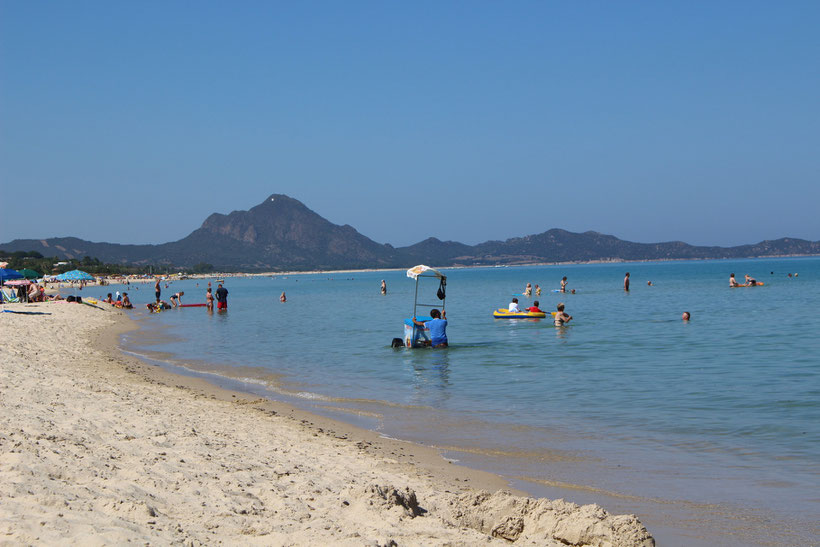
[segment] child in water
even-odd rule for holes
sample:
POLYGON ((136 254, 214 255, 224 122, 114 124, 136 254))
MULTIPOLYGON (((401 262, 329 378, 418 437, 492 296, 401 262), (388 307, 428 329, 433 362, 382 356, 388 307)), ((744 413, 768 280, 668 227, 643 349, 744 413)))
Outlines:
POLYGON ((532 294, 532 287, 531 283, 527 283, 526 287, 524 291, 524 295, 529 298, 532 294))
POLYGON ((533 306, 529 307, 527 311, 537 313, 544 313, 544 311, 539 308, 539 301, 535 300, 533 304, 535 304, 533 306))

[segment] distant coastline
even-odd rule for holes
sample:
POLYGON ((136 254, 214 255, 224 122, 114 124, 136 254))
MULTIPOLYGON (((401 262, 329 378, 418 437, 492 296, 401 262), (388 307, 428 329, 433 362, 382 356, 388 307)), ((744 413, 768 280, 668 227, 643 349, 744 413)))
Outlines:
MULTIPOLYGON (((607 264, 654 263, 692 261, 713 261, 750 260, 818 257, 820 254, 798 254, 794 255, 777 255, 737 258, 682 258, 631 260, 600 260, 528 263, 496 265, 463 265, 439 266, 431 262, 430 266, 451 269, 468 269, 505 267, 529 267, 574 265, 607 264)), ((404 271, 413 266, 408 263, 407 267, 383 268, 344 269, 330 270, 304 270, 257 272, 221 272, 201 274, 187 274, 190 279, 213 279, 227 277, 259 277, 301 275, 361 273, 368 273, 404 271)))

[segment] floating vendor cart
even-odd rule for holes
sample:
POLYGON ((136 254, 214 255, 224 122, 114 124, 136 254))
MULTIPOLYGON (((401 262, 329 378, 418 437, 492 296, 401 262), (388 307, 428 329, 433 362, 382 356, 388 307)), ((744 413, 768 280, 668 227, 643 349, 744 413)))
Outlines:
MULTIPOLYGON (((444 309, 446 294, 446 276, 440 272, 425 265, 418 265, 406 271, 408 277, 416 281, 413 311, 412 317, 404 320, 404 341, 406 348, 430 346, 431 340, 429 329, 415 324, 412 319, 414 317, 422 323, 431 320, 430 315, 418 316, 419 308, 427 310, 440 307, 444 309), (419 288, 421 279, 438 280, 438 289, 435 294, 441 302, 433 304, 419 302, 419 288)), ((429 287, 431 283, 427 282, 425 284, 429 287)))

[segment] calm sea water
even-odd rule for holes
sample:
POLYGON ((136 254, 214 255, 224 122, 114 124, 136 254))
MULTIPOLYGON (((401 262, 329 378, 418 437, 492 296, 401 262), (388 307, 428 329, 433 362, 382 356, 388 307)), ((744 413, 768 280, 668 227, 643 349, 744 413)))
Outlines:
MULTIPOLYGON (((211 378, 242 378, 244 388, 399 437, 441 447, 449 457, 503 474, 534 495, 560 496, 580 503, 600 502, 610 510, 636 512, 664 545, 808 545, 820 543, 817 525, 820 504, 820 258, 579 265, 446 270, 449 349, 392 349, 391 338, 403 336, 403 320, 411 315, 415 283, 402 272, 339 273, 228 279, 229 312, 209 315, 203 308, 172 310, 143 318, 144 332, 126 340, 126 347, 140 354, 163 352, 163 360, 195 370, 208 370, 211 378), (574 319, 568 328, 554 328, 550 321, 493 320, 492 309, 505 306, 529 281, 545 289, 539 299, 542 308, 552 310, 560 300, 574 319), (764 287, 729 289, 729 273, 748 274, 766 283, 764 287), (576 294, 552 293, 565 274, 576 294), (632 291, 622 291, 624 272, 631 271, 632 291), (387 280, 388 295, 379 294, 379 280, 387 280), (691 323, 680 321, 683 310, 692 313, 691 323), (282 290, 288 294, 287 304, 277 301, 282 290), (173 339, 156 340, 158 331, 173 339)), ((184 303, 204 302, 205 281, 175 281, 162 296, 184 289, 184 303)), ((153 298, 153 285, 131 285, 130 296, 139 305, 153 298)), ((435 302, 436 282, 421 286, 422 302, 435 302)))

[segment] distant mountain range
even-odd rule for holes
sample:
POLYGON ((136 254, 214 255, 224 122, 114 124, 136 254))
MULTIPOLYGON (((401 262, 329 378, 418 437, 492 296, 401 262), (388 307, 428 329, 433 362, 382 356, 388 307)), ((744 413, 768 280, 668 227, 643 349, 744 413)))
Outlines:
POLYGON ((219 271, 270 271, 352 269, 406 267, 421 263, 439 266, 472 265, 505 265, 560 262, 741 258, 773 256, 820 255, 820 242, 787 238, 733 247, 693 246, 682 242, 634 243, 596 232, 574 233, 559 229, 504 241, 488 241, 474 246, 430 238, 410 246, 395 248, 388 244, 379 244, 356 231, 353 227, 334 225, 296 200, 284 195, 274 194, 248 211, 235 211, 227 215, 214 213, 205 220, 202 226, 181 240, 157 245, 127 245, 112 243, 96 243, 71 237, 43 239, 19 239, 0 245, 3 251, 38 251, 44 255, 70 259, 88 256, 110 263, 188 267, 201 262, 212 264, 219 271))

